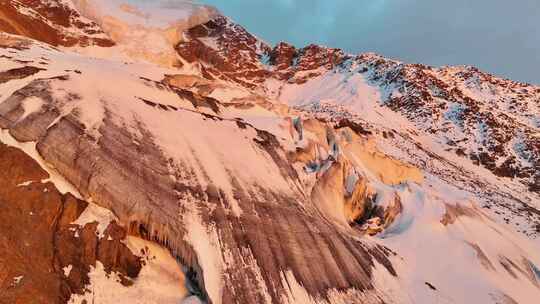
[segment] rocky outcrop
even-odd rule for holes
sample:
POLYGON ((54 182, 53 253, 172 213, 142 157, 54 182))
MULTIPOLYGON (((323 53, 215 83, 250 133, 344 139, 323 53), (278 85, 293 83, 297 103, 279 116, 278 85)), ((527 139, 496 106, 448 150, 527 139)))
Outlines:
POLYGON ((223 16, 219 16, 206 23, 192 28, 188 30, 184 33, 184 40, 179 43, 176 47, 178 54, 189 63, 198 66, 202 75, 207 78, 211 79, 218 78, 238 82, 248 87, 254 88, 257 83, 263 82, 269 73, 262 69, 261 59, 263 54, 267 53, 271 50, 267 45, 250 34, 245 29, 238 25, 233 23, 227 18, 223 16))
POLYGON ((44 69, 37 68, 32 66, 24 66, 26 67, 16 68, 6 71, 0 73, 0 83, 4 83, 9 81, 12 80, 19 79, 23 79, 27 77, 35 74, 44 69))
POLYGON ((217 78, 238 83, 252 89, 260 88, 263 83, 273 78, 299 83, 304 83, 309 79, 319 75, 326 70, 330 70, 338 66, 350 57, 340 50, 323 47, 316 45, 310 45, 298 50, 293 46, 284 42, 280 43, 273 48, 249 33, 241 26, 234 23, 226 17, 219 16, 206 23, 192 28, 184 32, 185 40, 177 45, 176 50, 181 57, 188 62, 197 64, 203 76, 210 79, 217 78))
POLYGON ((78 45, 82 46, 95 45, 107 47, 114 45, 114 42, 100 29, 98 25, 83 17, 75 10, 70 1, 49 1, 22 0, 18 1, 2 1, 0 4, 0 31, 24 36, 48 43, 55 46, 73 46, 78 45))
POLYGON ((0 143, 0 230, 0 303, 67 303, 72 294, 83 294, 89 281, 88 274, 97 261, 103 264, 108 272, 118 272, 123 279, 123 284, 129 285, 131 279, 137 277, 142 266, 141 261, 122 243, 126 235, 125 230, 116 224, 110 224, 105 232, 105 238, 100 238, 97 234, 97 222, 91 223, 82 227, 73 223, 89 205, 70 194, 61 194, 51 181, 46 181, 51 177, 34 160, 20 150, 0 143))

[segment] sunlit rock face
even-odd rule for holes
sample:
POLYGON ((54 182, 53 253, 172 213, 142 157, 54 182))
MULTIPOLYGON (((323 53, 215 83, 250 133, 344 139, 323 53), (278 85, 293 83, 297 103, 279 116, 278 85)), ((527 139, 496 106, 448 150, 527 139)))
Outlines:
POLYGON ((104 231, 98 232, 98 222, 77 223, 78 218, 83 219, 90 210, 96 208, 70 194, 63 194, 59 192, 49 174, 32 158, 17 148, 0 144, 0 165, 2 169, 0 180, 2 187, 0 191, 0 211, 2 237, 0 245, 2 272, 2 301, 14 303, 31 303, 35 301, 51 303, 66 303, 73 294, 83 294, 87 291, 86 287, 90 282, 89 272, 99 263, 107 273, 116 273, 124 286, 130 286, 141 271, 143 261, 128 249, 122 242, 126 236, 126 231, 114 223, 106 223, 104 231))
MULTIPOLYGON (((176 39, 169 40, 163 29, 181 30, 163 11, 140 3, 78 1, 81 15, 92 16, 117 46, 61 49, 20 36, 0 33, 0 167, 0 181, 7 186, 0 189, 1 228, 0 248, 11 258, 10 245, 22 250, 9 266, 0 257, 0 270, 8 269, 8 276, 0 271, 0 294, 8 290, 10 299, 32 302, 28 292, 54 303, 154 303, 436 303, 441 299, 457 303, 528 303, 539 296, 538 197, 529 185, 532 175, 505 179, 492 170, 485 170, 464 154, 455 152, 449 140, 461 133, 469 143, 479 139, 470 122, 461 125, 458 134, 454 125, 455 111, 446 111, 443 104, 460 104, 474 87, 467 76, 454 71, 400 63, 371 54, 352 56, 339 50, 312 45, 301 49, 284 44, 271 48, 224 16, 203 14, 176 39), (168 56, 152 56, 126 41, 119 30, 126 24, 161 38, 168 56), (40 271, 29 275, 24 263, 34 258, 40 271), (444 91, 463 91, 462 99, 445 96, 444 91), (39 221, 22 215, 41 211, 39 221), (454 83, 446 89, 438 80, 454 83), (33 237, 16 238, 17 231, 33 237), (27 243, 36 251, 22 251, 27 243)), ((507 122, 520 121, 523 132, 534 135, 535 125, 525 123, 537 114, 536 105, 530 102, 538 88, 492 78, 492 96, 506 96, 520 87, 526 109, 508 116, 507 122)), ((481 143, 470 149, 487 149, 491 132, 484 132, 481 143)), ((199 10, 188 7, 175 7, 190 16, 199 10)), ((483 110, 489 103, 478 96, 474 101, 483 110)), ((535 164, 522 162, 527 169, 535 164)))
POLYGON ((69 0, 51 1, 21 0, 23 1, 3 1, 0 4, 0 30, 6 32, 26 36, 57 46, 73 46, 77 45, 82 46, 96 45, 101 46, 112 46, 114 43, 101 29, 98 25, 80 14, 69 0))
POLYGON ((223 16, 218 16, 205 23, 191 28, 184 33, 185 39, 179 42, 176 47, 178 54, 197 70, 203 76, 210 79, 230 79, 247 87, 253 87, 258 83, 262 82, 270 74, 264 68, 263 58, 266 53, 270 51, 270 47, 265 43, 249 33, 245 29, 223 16))

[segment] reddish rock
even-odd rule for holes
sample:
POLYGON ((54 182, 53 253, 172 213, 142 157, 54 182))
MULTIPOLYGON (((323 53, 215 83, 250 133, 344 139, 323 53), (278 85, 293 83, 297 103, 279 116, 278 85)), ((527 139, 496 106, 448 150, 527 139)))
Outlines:
POLYGON ((96 233, 97 222, 81 227, 72 224, 82 213, 89 203, 77 199, 70 194, 61 195, 51 182, 45 183, 40 182, 50 176, 31 158, 22 151, 0 143, 0 210, 0 303, 67 303, 72 293, 83 293, 89 281, 88 274, 91 266, 96 266, 96 261, 100 261, 108 272, 114 271, 119 273, 125 285, 129 285, 130 279, 137 276, 142 266, 140 260, 120 241, 126 237, 125 230, 114 223, 110 224, 103 239, 99 239, 96 233), (64 269, 67 265, 72 268, 67 278, 64 269))
POLYGON ((270 63, 276 67, 276 69, 281 70, 288 69, 293 65, 295 57, 297 56, 297 51, 295 47, 289 44, 284 42, 280 42, 272 51, 270 54, 270 63))
POLYGON ((249 33, 242 27, 233 23, 227 18, 223 16, 219 16, 204 24, 196 26, 188 30, 184 34, 185 40, 176 45, 176 49, 180 56, 191 63, 197 62, 203 66, 207 74, 216 76, 219 78, 232 80, 249 86, 249 83, 245 80, 262 82, 269 73, 262 69, 260 61, 264 53, 270 52, 270 47, 265 44, 249 33))
POLYGON ((42 41, 55 46, 70 46, 79 45, 84 46, 93 45, 97 45, 106 47, 114 45, 114 42, 107 37, 97 24, 84 18, 76 11, 61 1, 22 0, 18 1, 0 1, 0 31, 23 36, 42 41))
POLYGON ((184 33, 185 40, 179 43, 176 47, 178 54, 187 61, 191 63, 198 63, 209 79, 213 76, 238 83, 243 86, 253 89, 270 78, 274 78, 282 80, 290 80, 297 83, 304 83, 310 79, 320 75, 319 67, 330 70, 338 66, 351 57, 339 49, 328 48, 316 45, 311 45, 298 50, 292 45, 282 42, 272 49, 271 47, 248 32, 242 27, 234 23, 224 16, 219 16, 207 23, 193 27, 184 33), (303 74, 297 79, 293 77, 299 72, 312 70, 315 72, 303 74), (264 62, 267 57, 269 62, 264 62))

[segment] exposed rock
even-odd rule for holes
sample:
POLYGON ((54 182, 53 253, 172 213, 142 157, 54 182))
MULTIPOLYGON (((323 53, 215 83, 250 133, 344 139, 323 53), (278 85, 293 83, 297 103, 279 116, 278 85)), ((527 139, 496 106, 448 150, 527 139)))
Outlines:
POLYGON ((295 47, 291 45, 284 42, 279 42, 270 53, 270 63, 275 66, 277 70, 282 70, 290 68, 294 63, 295 58, 297 55, 297 51, 295 47))
MULTIPOLYGON (((351 56, 339 50, 313 45, 298 50, 283 43, 272 49, 224 16, 217 16, 186 31, 179 43, 174 45, 184 69, 177 74, 153 65, 147 70, 137 65, 67 53, 36 42, 8 36, 0 40, 2 60, 15 64, 47 61, 47 76, 34 80, 28 70, 1 71, 8 81, 0 85, 8 94, 0 100, 1 134, 25 147, 36 148, 42 163, 49 163, 85 198, 113 211, 118 220, 106 227, 92 220, 80 227, 72 222, 93 205, 56 190, 51 183, 42 183, 47 173, 37 170, 38 182, 14 184, 18 174, 34 171, 25 167, 31 158, 3 176, 9 187, 0 190, 0 202, 7 198, 6 224, 0 237, 0 287, 8 286, 10 301, 23 296, 16 286, 43 297, 44 302, 59 303, 85 291, 94 266, 103 265, 104 271, 118 275, 123 286, 134 285, 146 260, 134 256, 121 240, 129 233, 161 244, 184 266, 191 292, 209 303, 402 303, 408 299, 463 301, 469 291, 486 302, 492 291, 522 301, 538 295, 538 255, 531 244, 514 236, 491 218, 474 201, 482 195, 499 204, 521 203, 514 211, 533 220, 538 211, 527 203, 537 197, 520 186, 535 187, 536 129, 520 113, 535 110, 533 103, 509 101, 504 98, 536 98, 538 91, 527 85, 497 79, 470 68, 436 69, 421 65, 407 65, 370 54, 351 56), (13 265, 3 262, 1 253, 26 246, 14 231, 37 235, 36 253, 23 251, 13 265), (520 179, 521 183, 502 184, 500 177, 473 175, 468 159, 453 160, 456 149, 498 175, 520 179), (499 103, 511 113, 489 114, 497 108, 474 94, 489 88, 504 97, 499 103), (467 269, 487 290, 471 290, 462 279, 462 269, 467 269), (24 220, 21 214, 38 202, 44 218, 37 221, 24 220), (26 263, 37 263, 41 270, 29 277, 18 272, 28 271, 26 263), (272 99, 300 105, 294 109, 272 99), (11 207, 21 198, 23 209, 11 207), (359 90, 374 93, 369 96, 359 95, 359 90), (27 102, 39 101, 30 108, 27 102)), ((135 7, 124 6, 130 14, 141 14, 135 7)), ((7 165, 14 162, 10 153, 5 154, 7 165)))
POLYGON ((20 1, 4 1, 0 2, 0 30, 9 33, 28 37, 48 43, 55 46, 72 46, 77 45, 86 46, 90 45, 109 46, 115 45, 113 41, 109 39, 97 25, 83 17, 73 8, 69 1, 48 1, 22 0, 20 1))
POLYGON ((481 213, 478 212, 478 211, 471 207, 467 207, 459 205, 451 206, 453 205, 446 205, 446 212, 441 220, 442 225, 447 225, 454 224, 458 218, 463 216, 470 217, 481 217, 481 213))
POLYGON ((0 83, 4 83, 9 81, 12 80, 18 79, 22 79, 35 74, 39 72, 45 70, 43 69, 30 66, 20 68, 16 68, 6 71, 0 73, 0 83))
POLYGON ((47 303, 67 303, 72 293, 83 293, 88 282, 88 273, 98 260, 107 266, 107 270, 123 274, 127 284, 130 278, 136 278, 141 268, 141 261, 121 242, 125 237, 125 230, 114 224, 110 224, 106 232, 106 239, 99 239, 96 233, 97 223, 87 225, 83 228, 72 224, 82 213, 87 206, 86 202, 77 199, 70 194, 62 195, 51 182, 42 182, 50 177, 35 161, 20 150, 0 144, 0 210, 0 291, 3 303, 31 303, 37 301, 47 303), (66 266, 70 269, 69 276, 64 275, 66 266), (15 284, 13 278, 20 278, 15 284))
POLYGON ((204 24, 193 27, 184 33, 186 39, 177 45, 176 49, 180 56, 190 63, 202 64, 201 71, 204 77, 210 78, 214 77, 226 79, 231 79, 247 86, 252 86, 251 82, 260 82, 264 81, 264 77, 269 74, 262 69, 260 61, 264 53, 269 53, 271 48, 250 34, 240 26, 232 23, 227 17, 219 16, 204 24))

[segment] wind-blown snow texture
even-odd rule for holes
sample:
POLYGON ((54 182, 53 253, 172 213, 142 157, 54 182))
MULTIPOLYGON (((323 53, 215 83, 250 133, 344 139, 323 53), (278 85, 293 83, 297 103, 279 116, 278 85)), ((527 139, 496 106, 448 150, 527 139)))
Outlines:
MULTIPOLYGON (((205 301, 216 303, 532 303, 540 296, 539 204, 539 88, 493 77, 470 67, 435 68, 400 63, 371 54, 352 56, 335 49, 313 46, 298 50, 283 43, 273 49, 212 9, 183 9, 178 21, 145 6, 114 1, 76 2, 83 15, 96 21, 118 46, 106 49, 96 47, 59 50, 42 43, 7 34, 0 35, 0 141, 20 147, 44 166, 53 167, 80 196, 112 211, 129 232, 159 243, 196 275, 191 278, 203 292, 190 291, 205 301), (139 38, 154 36, 165 46, 142 50, 133 47, 132 33, 118 30, 127 25, 141 30, 139 38), (167 59, 146 55, 166 50, 167 59), (154 13, 166 19, 148 22, 154 13), (172 41, 166 32, 172 28, 176 31, 172 41)), ((91 276, 94 286, 109 286, 97 267, 91 276)))

